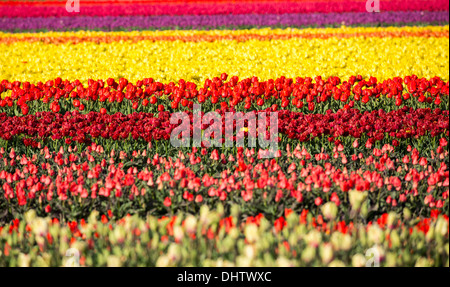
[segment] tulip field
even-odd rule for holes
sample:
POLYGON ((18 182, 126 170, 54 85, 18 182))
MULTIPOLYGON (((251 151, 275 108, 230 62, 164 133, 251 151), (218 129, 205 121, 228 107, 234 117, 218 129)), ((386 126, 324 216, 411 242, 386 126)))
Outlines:
POLYGON ((172 266, 184 267, 365 266, 449 266, 449 2, 441 0, 379 1, 380 12, 369 12, 365 0, 315 0, 169 1, 151 0, 129 1, 70 1, 80 12, 67 9, 66 0, 8 1, 0 1, 0 267, 25 266, 172 266), (259 142, 250 146, 251 135, 277 143, 274 151, 259 142), (178 137, 173 135, 182 122, 172 118, 183 113, 189 124, 178 137), (203 139, 212 137, 218 144, 191 141, 197 131, 203 139), (189 136, 188 145, 174 146, 173 140, 185 134, 189 136), (258 116, 257 125, 240 115, 258 116), (212 111, 220 120, 214 122, 205 116, 212 111), (226 117, 232 115, 237 120, 229 122, 226 117), (221 128, 211 134, 207 132, 214 127, 221 128))

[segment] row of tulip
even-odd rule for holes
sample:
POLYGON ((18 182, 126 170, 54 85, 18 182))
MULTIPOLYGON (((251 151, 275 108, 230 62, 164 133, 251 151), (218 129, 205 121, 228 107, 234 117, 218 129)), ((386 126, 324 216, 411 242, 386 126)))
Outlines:
POLYGON ((0 141, 7 146, 18 147, 23 145, 35 147, 40 143, 45 145, 72 144, 90 144, 94 142, 109 147, 115 145, 121 146, 131 144, 145 147, 148 142, 170 149, 173 137, 180 139, 184 136, 184 140, 196 139, 195 135, 203 134, 202 143, 222 147, 229 141, 233 143, 246 138, 250 140, 258 139, 260 133, 264 133, 264 139, 273 141, 284 147, 290 143, 306 142, 310 145, 315 145, 319 142, 323 148, 328 143, 334 145, 341 143, 351 144, 355 139, 361 139, 368 147, 388 143, 396 146, 408 144, 420 145, 426 153, 431 149, 436 149, 438 145, 436 137, 449 137, 449 110, 415 109, 404 107, 388 112, 380 109, 369 112, 362 112, 356 109, 341 109, 334 113, 329 110, 324 114, 307 114, 285 110, 274 111, 270 108, 249 113, 244 117, 231 110, 226 113, 227 109, 219 110, 216 117, 209 117, 204 111, 186 112, 185 120, 177 119, 175 123, 172 118, 174 114, 161 110, 157 116, 152 113, 134 113, 126 115, 119 112, 111 115, 101 112, 91 112, 83 115, 76 111, 63 113, 53 112, 38 112, 33 115, 8 117, 5 113, 0 113, 0 141), (278 134, 273 125, 277 119, 278 134), (248 116, 253 114, 255 121, 248 116), (424 148, 424 143, 429 146, 424 148), (241 130, 235 130, 240 126, 241 130))
MULTIPOLYGON (((140 3, 116 3, 116 1, 108 1, 100 5, 84 4, 82 9, 76 13, 69 12, 65 8, 65 3, 49 5, 30 5, 26 4, 18 5, 10 5, 0 2, 0 17, 19 17, 24 18, 29 17, 94 16, 133 16, 140 15, 144 16, 165 15, 206 15, 229 14, 279 14, 296 13, 367 12, 366 6, 365 2, 357 1, 334 1, 330 2, 316 1, 295 2, 289 1, 274 1, 252 2, 242 1, 238 2, 212 3, 193 2, 189 3, 150 3, 146 4, 140 3)), ((394 1, 382 2, 381 7, 384 11, 449 11, 449 5, 448 1, 442 0, 431 0, 424 2, 421 0, 409 0, 406 6, 402 0, 396 0, 394 1)))
MULTIPOLYGON (((238 41, 233 40, 192 42, 174 41, 119 41, 107 43, 97 42, 50 44, 23 41, 12 43, 0 43, 0 50, 4 53, 0 60, 0 79, 33 83, 44 82, 58 77, 72 81, 78 80, 86 85, 89 79, 116 79, 125 78, 134 83, 148 77, 153 77, 156 81, 164 83, 177 82, 182 79, 200 86, 207 80, 225 73, 238 76, 242 79, 256 75, 262 80, 275 79, 281 75, 291 78, 321 75, 323 79, 335 76, 346 80, 352 75, 361 75, 367 80, 371 75, 381 82, 396 77, 404 77, 411 75, 428 79, 439 77, 446 83, 449 79, 448 73, 449 67, 448 59, 449 55, 448 26, 428 28, 423 29, 442 33, 446 33, 448 37, 359 37, 341 38, 333 37, 325 39, 314 38, 310 39, 299 38, 238 41), (406 49, 398 49, 404 45, 406 49)), ((332 28, 328 33, 341 33, 350 35, 353 31, 348 28, 333 32, 332 28)), ((196 33, 180 31, 179 35, 196 33)), ((251 30, 240 33, 251 34, 251 30)), ((240 32, 229 32, 234 35, 240 32)), ((276 34, 284 34, 281 30, 276 34)))
POLYGON ((287 208, 280 218, 273 221, 266 219, 262 214, 252 217, 241 218, 239 205, 233 205, 231 215, 226 215, 220 203, 214 211, 206 205, 202 206, 198 215, 180 213, 175 216, 159 218, 152 216, 143 219, 135 216, 127 216, 119 220, 93 211, 88 220, 61 223, 56 219, 37 217, 33 211, 26 212, 23 220, 16 220, 0 229, 0 266, 143 266, 219 266, 257 267, 266 266, 328 266, 332 267, 349 266, 358 267, 371 266, 418 266, 449 266, 449 216, 434 212, 430 218, 414 219, 407 212, 383 214, 376 222, 362 223, 337 221, 326 211, 327 217, 314 217, 304 209, 299 215, 287 208))
POLYGON ((211 42, 229 40, 240 42, 258 40, 318 39, 366 37, 389 38, 394 37, 398 38, 419 37, 428 38, 432 37, 437 38, 448 38, 448 26, 431 26, 429 27, 378 27, 370 28, 368 27, 360 28, 349 27, 317 29, 259 29, 198 31, 154 31, 112 32, 108 33, 104 32, 83 31, 73 32, 51 32, 39 34, 33 33, 0 34, 0 43, 29 42, 27 43, 41 42, 47 44, 63 44, 67 43, 78 44, 85 42, 102 43, 120 42, 159 41, 203 42, 211 42))
POLYGON ((404 153, 400 148, 386 144, 382 148, 360 149, 358 140, 354 140, 353 147, 348 152, 341 143, 331 150, 313 153, 299 146, 292 150, 288 145, 286 150, 279 150, 273 159, 262 158, 264 150, 237 148, 237 152, 192 148, 191 152, 174 151, 172 156, 160 154, 153 149, 121 151, 108 150, 94 143, 85 150, 70 147, 52 151, 46 147, 31 155, 17 154, 14 148, 7 150, 0 148, 0 206, 2 213, 0 220, 5 223, 14 218, 20 218, 28 210, 33 209, 41 216, 51 215, 62 220, 86 218, 94 208, 104 214, 109 210, 119 218, 127 214, 152 215, 171 215, 181 210, 195 213, 201 205, 215 206, 219 202, 225 202, 227 207, 239 204, 246 215, 255 215, 261 212, 267 217, 272 219, 280 215, 286 207, 295 210, 309 209, 314 215, 319 215, 321 206, 333 204, 335 216, 341 220, 352 218, 371 220, 386 212, 408 209, 413 216, 429 216, 433 208, 448 214, 449 178, 448 141, 442 138, 437 149, 428 156, 409 145, 404 153))
POLYGON ((448 0, 378 1, 382 13, 370 13, 367 1, 320 0, 252 1, 172 1, 168 4, 160 0, 82 1, 80 13, 69 13, 64 1, 0 1, 0 31, 12 32, 54 30, 46 33, 0 33, 0 135, 0 266, 378 266, 449 266, 449 58, 448 0), (272 29, 276 26, 376 25, 382 27, 348 27, 316 29, 272 29), (177 31, 91 32, 54 32, 60 30, 173 29, 177 31), (255 148, 233 146, 253 136, 255 148), (389 23, 438 27, 384 27, 389 23), (219 30, 186 32, 186 28, 204 29, 212 26, 219 30), (183 120, 170 120, 178 111, 185 112, 183 120), (206 120, 206 113, 215 111, 214 120, 206 120), (213 134, 213 146, 197 138, 209 139, 213 134), (256 30, 242 25, 272 27, 256 30), (177 148, 173 139, 185 139, 177 148), (238 118, 235 122, 227 122, 231 114, 238 118), (242 119, 237 112, 249 112, 242 119), (201 113, 193 106, 201 103, 201 113), (183 146, 187 139, 195 145, 183 146), (270 149, 263 149, 271 138, 270 149))
POLYGON ((326 80, 319 76, 313 79, 309 77, 304 78, 298 77, 294 79, 282 77, 262 82, 256 77, 241 80, 236 76, 229 78, 225 72, 220 77, 208 78, 200 88, 194 83, 181 79, 176 83, 163 84, 151 78, 140 80, 134 84, 123 78, 118 81, 110 78, 105 81, 89 79, 86 88, 79 80, 71 81, 58 79, 35 83, 3 80, 0 84, 0 111, 10 116, 15 115, 32 113, 51 110, 55 112, 79 110, 81 112, 99 111, 128 113, 135 112, 155 112, 165 110, 171 111, 192 109, 193 104, 202 104, 209 108, 223 108, 234 107, 238 110, 252 110, 270 107, 278 107, 305 112, 318 110, 324 112, 328 109, 351 108, 360 108, 368 111, 382 109, 388 110, 395 109, 399 106, 422 107, 446 107, 449 102, 449 82, 444 82, 439 76, 429 79, 419 78, 415 75, 390 79, 380 82, 374 76, 364 80, 361 75, 351 77, 343 83, 339 77, 331 77, 326 80))
POLYGON ((59 17, 57 22, 52 17, 8 18, 0 18, 0 31, 11 32, 20 32, 27 31, 31 32, 48 31, 75 31, 80 30, 99 31, 116 31, 176 29, 194 29, 198 30, 219 29, 243 29, 267 27, 283 27, 287 28, 298 27, 339 27, 343 25, 355 27, 401 26, 412 26, 449 25, 449 14, 445 11, 399 11, 397 12, 369 13, 365 12, 335 13, 284 14, 281 18, 278 14, 196 15, 169 16, 165 15, 155 16, 114 16, 94 17, 90 16, 70 17, 59 17))

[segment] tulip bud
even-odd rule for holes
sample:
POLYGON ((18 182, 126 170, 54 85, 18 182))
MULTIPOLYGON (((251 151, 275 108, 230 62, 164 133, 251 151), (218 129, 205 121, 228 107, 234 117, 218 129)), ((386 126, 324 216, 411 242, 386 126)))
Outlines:
POLYGON ((267 219, 263 217, 260 221, 259 227, 260 231, 266 231, 269 227, 270 229, 272 225, 271 224, 267 219))
POLYGON ((95 211, 92 211, 88 218, 88 222, 92 224, 96 224, 97 223, 97 219, 99 215, 99 212, 97 210, 93 210, 95 211))
POLYGON ((70 248, 75 248, 78 252, 82 253, 86 248, 87 246, 85 242, 79 241, 77 241, 72 244, 71 244, 70 248))
POLYGON ((25 222, 27 223, 31 223, 36 217, 36 211, 34 209, 30 209, 32 210, 27 211, 24 215, 25 222))
POLYGON ((315 229, 313 229, 305 236, 305 240, 308 245, 315 248, 319 246, 319 245, 322 241, 322 236, 321 232, 320 232, 315 229))
POLYGON ((429 260, 423 257, 420 257, 416 262, 415 267, 432 267, 433 265, 433 261, 431 259, 429 260))
POLYGON ((180 245, 172 243, 169 247, 168 250, 167 255, 170 260, 174 262, 175 262, 181 259, 181 249, 180 245))
POLYGON ((379 245, 375 245, 371 248, 367 249, 365 255, 367 259, 366 266, 368 267, 375 266, 373 267, 378 267, 380 262, 382 262, 385 258, 385 250, 379 245))
POLYGON ((361 225, 358 229, 358 239, 359 243, 363 246, 366 246, 367 244, 368 239, 367 236, 366 228, 362 226, 361 225))
POLYGON ((392 229, 394 226, 395 222, 397 219, 397 214, 395 212, 391 212, 388 214, 387 221, 387 226, 392 229))
POLYGON ((20 252, 18 259, 18 267, 30 267, 31 257, 28 255, 21 253, 20 252))
POLYGON ((340 249, 340 243, 342 239, 342 233, 338 232, 333 232, 331 236, 330 241, 334 249, 334 250, 339 251, 340 249))
POLYGON ((433 241, 435 238, 435 226, 430 226, 430 227, 426 235, 426 241, 429 242, 433 241))
POLYGON ((344 263, 342 261, 338 260, 335 260, 331 262, 328 266, 329 267, 346 267, 344 263))
POLYGON ((301 257, 303 262, 308 263, 312 261, 315 258, 316 254, 316 248, 309 246, 303 250, 301 257))
POLYGON ((205 204, 200 207, 200 221, 201 221, 203 225, 207 225, 209 222, 208 217, 209 213, 209 209, 208 205, 205 204))
POLYGON ((390 235, 390 237, 392 245, 393 248, 397 248, 401 247, 401 243, 400 236, 399 236, 397 231, 395 230, 393 230, 390 235))
POLYGON ((361 192, 356 190, 352 190, 348 192, 349 198, 349 200, 354 211, 359 211, 363 202, 367 199, 368 195, 368 193, 366 192, 361 192))
POLYGON ((294 227, 298 225, 298 216, 293 212, 286 217, 287 229, 285 228, 284 227, 283 231, 286 230, 284 229, 289 230, 294 227))
MULTIPOLYGON (((435 229, 436 229, 437 234, 438 234, 444 237, 445 236, 448 234, 448 224, 447 220, 445 220, 442 216, 438 216, 440 217, 437 220, 435 229)), ((448 247, 448 244, 447 245, 448 247)))
POLYGON ((284 257, 279 257, 276 261, 277 266, 280 267, 295 267, 295 264, 291 261, 284 257))
POLYGON ((171 261, 167 255, 163 255, 159 257, 156 262, 156 267, 169 267, 171 262, 171 261))
POLYGON ((38 256, 36 259, 36 260, 33 265, 37 267, 50 267, 51 265, 51 256, 47 253, 46 253, 41 256, 38 256))
POLYGON ((311 222, 313 217, 312 213, 308 213, 306 218, 306 222, 310 223, 311 222))
POLYGON ((368 230, 368 234, 369 244, 379 244, 383 241, 384 237, 384 234, 382 229, 377 226, 379 225, 371 225, 368 230))
POLYGON ((219 251, 223 253, 230 252, 234 247, 235 242, 234 239, 230 238, 231 237, 227 237, 221 241, 218 241, 217 243, 219 249, 219 245, 220 243, 220 247, 219 251))
POLYGON ((146 221, 149 225, 150 230, 156 230, 158 225, 158 220, 153 216, 148 216, 146 221))
POLYGON ((184 223, 184 226, 187 232, 190 233, 194 233, 196 232, 197 224, 197 220, 195 216, 191 215, 189 215, 186 219, 184 223))
POLYGON ((258 241, 259 237, 258 231, 258 227, 254 224, 249 224, 245 226, 245 228, 244 232, 246 240, 250 243, 254 243, 258 241))
POLYGON ((110 237, 117 241, 120 242, 124 241, 125 237, 127 234, 124 227, 122 226, 116 226, 113 230, 112 234, 110 235, 115 235, 110 237))
POLYGON ((68 240, 66 235, 61 234, 59 247, 59 251, 62 256, 65 256, 66 252, 69 248, 68 240))
POLYGON ((237 243, 235 240, 235 245, 236 245, 239 251, 243 250, 243 249, 246 245, 245 241, 243 239, 239 239, 238 241, 237 239, 237 243))
POLYGON ((238 257, 237 257, 236 261, 236 265, 239 267, 250 267, 251 265, 251 259, 244 256, 240 256, 238 257))
POLYGON ((410 264, 411 256, 410 250, 404 250, 401 257, 403 261, 404 262, 408 264, 410 264))
POLYGON ((235 218, 239 218, 240 208, 241 207, 237 204, 235 204, 231 206, 230 211, 232 217, 235 218))
MULTIPOLYGON (((221 240, 225 237, 226 233, 224 228, 220 228, 218 232, 218 238, 221 240)), ((215 231, 215 228, 213 228, 213 231, 215 231)))
POLYGON ((396 259, 398 258, 398 254, 390 252, 386 256, 386 267, 396 267, 398 265, 397 262, 398 260, 402 260, 400 259, 396 259))
POLYGON ((403 211, 403 216, 405 220, 407 220, 411 219, 411 212, 408 208, 404 208, 403 211))
POLYGON ((400 237, 401 241, 409 240, 408 239, 410 235, 409 232, 409 229, 407 228, 403 228, 400 234, 400 237))
POLYGON ((325 218, 329 219, 327 220, 331 220, 335 219, 338 211, 338 209, 335 203, 333 202, 328 202, 322 206, 322 212, 325 218))
POLYGON ((216 211, 221 218, 224 214, 224 208, 222 204, 223 203, 219 203, 216 208, 216 211))
POLYGON ((341 243, 341 249, 345 251, 347 251, 351 249, 352 247, 352 239, 350 235, 348 234, 344 234, 342 239, 343 239, 341 243))
POLYGON ((232 227, 234 228, 231 228, 228 235, 230 235, 228 236, 234 239, 237 239, 238 238, 240 233, 237 229, 238 228, 232 227))
POLYGON ((41 236, 47 233, 48 229, 48 223, 47 219, 41 218, 35 218, 32 225, 33 226, 32 231, 35 235, 41 235, 41 236))
POLYGON ((117 256, 111 255, 107 257, 107 267, 121 267, 122 263, 119 257, 117 256))
POLYGON ((244 254, 246 257, 247 258, 251 260, 252 259, 255 257, 255 250, 254 246, 248 245, 247 244, 244 248, 244 254))
POLYGON ((352 266, 355 267, 364 267, 366 264, 366 259, 364 255, 357 253, 359 254, 355 254, 352 258, 352 266))
POLYGON ((173 227, 173 231, 175 240, 180 241, 183 239, 184 235, 184 233, 182 227, 179 225, 177 225, 173 227))
POLYGON ((266 236, 261 238, 260 239, 258 242, 258 247, 262 250, 269 249, 272 244, 271 239, 271 238, 266 236))
POLYGON ((367 217, 369 210, 369 204, 366 200, 364 203, 363 202, 360 210, 360 213, 363 218, 367 218, 367 217))

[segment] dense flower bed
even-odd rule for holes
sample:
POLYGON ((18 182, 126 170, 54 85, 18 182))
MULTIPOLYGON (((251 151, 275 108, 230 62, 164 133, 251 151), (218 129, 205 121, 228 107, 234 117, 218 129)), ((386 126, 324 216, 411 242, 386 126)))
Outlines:
POLYGON ((213 42, 225 40, 231 40, 239 42, 243 42, 253 40, 278 40, 301 39, 317 39, 367 37, 388 38, 394 37, 396 38, 423 37, 448 38, 448 28, 445 26, 431 26, 427 27, 398 27, 350 28, 344 27, 332 29, 328 28, 320 29, 263 29, 253 30, 249 29, 237 30, 190 31, 151 31, 116 32, 112 33, 86 31, 70 32, 51 32, 43 34, 30 33, 0 34, 0 43, 28 42, 26 43, 42 42, 49 44, 60 44, 71 43, 76 44, 86 42, 103 43, 107 43, 123 41, 131 42, 148 41, 171 41, 194 42, 213 42))
MULTIPOLYGON (((167 83, 180 81, 180 79, 202 85, 206 79, 211 79, 224 73, 246 79, 255 76, 265 81, 283 76, 289 78, 322 76, 323 80, 332 77, 347 79, 353 75, 361 75, 365 78, 376 77, 379 81, 415 75, 419 78, 430 79, 437 76, 447 83, 449 79, 449 43, 447 26, 430 29, 422 28, 411 32, 429 30, 447 34, 446 36, 426 37, 346 37, 315 38, 267 39, 263 40, 251 39, 244 41, 229 40, 207 41, 155 41, 145 40, 136 42, 128 41, 70 43, 56 44, 41 42, 28 42, 0 43, 0 49, 5 53, 0 59, 0 79, 34 83, 47 81, 58 77, 73 81, 77 79, 86 84, 89 79, 125 78, 134 83, 145 78, 152 77, 155 81, 167 83)), ((348 34, 367 31, 361 28, 341 28, 338 33, 348 34)), ((233 32, 219 31, 231 35, 244 35, 253 34, 251 30, 233 32)), ((374 30, 370 32, 379 31, 388 34, 397 30, 379 28, 374 30)), ((164 31, 152 34, 161 36, 175 34, 164 31)), ((280 31, 272 34, 275 38, 280 34, 288 34, 292 32, 280 31)), ((198 36, 201 31, 196 33, 184 32, 184 34, 198 36)), ((334 33, 328 30, 321 30, 321 34, 334 33)), ((269 28, 257 34, 271 33, 269 28)), ((213 35, 218 31, 211 31, 207 35, 213 35)), ((129 32, 135 35, 139 32, 129 32)), ((181 37, 183 32, 178 32, 181 37)))
POLYGON ((0 239, 0 266, 366 266, 372 264, 384 266, 449 266, 449 3, 442 0, 380 1, 380 12, 370 13, 365 1, 266 0, 262 1, 196 0, 80 1, 80 12, 67 12, 64 1, 0 1, 0 239), (182 119, 171 120, 184 112, 182 119), (182 139, 180 148, 173 142, 182 139))
POLYGON ((305 112, 324 112, 328 109, 351 108, 358 108, 370 111, 381 109, 388 110, 395 109, 400 106, 435 108, 448 106, 449 84, 438 77, 430 79, 419 78, 415 75, 402 78, 397 77, 380 82, 374 76, 364 80, 360 75, 351 77, 343 82, 337 76, 324 79, 320 77, 290 78, 282 77, 261 82, 257 77, 240 80, 235 76, 228 79, 228 75, 224 72, 220 78, 207 79, 202 87, 182 79, 175 83, 164 84, 149 78, 139 80, 134 84, 123 78, 118 81, 110 78, 105 81, 89 79, 87 88, 78 80, 72 82, 61 78, 35 83, 3 80, 0 84, 0 111, 10 115, 34 113, 42 111, 63 112, 77 110, 83 113, 91 111, 130 113, 136 111, 149 112, 192 110, 194 104, 202 104, 208 109, 220 108, 223 112, 231 107, 240 110, 256 110, 271 107, 274 112, 279 108, 305 112))
POLYGON ((0 182, 3 192, 0 205, 5 212, 2 220, 23 214, 27 209, 34 209, 41 215, 52 215, 61 219, 81 219, 94 209, 105 213, 109 208, 119 217, 129 213, 171 214, 179 210, 196 212, 201 205, 213 206, 219 201, 228 202, 227 206, 240 205, 246 215, 253 215, 260 212, 272 217, 280 214, 283 208, 307 209, 318 215, 317 208, 328 202, 333 202, 339 207, 338 218, 345 218, 354 204, 360 208, 364 202, 363 217, 375 218, 381 213, 409 208, 414 216, 428 215, 432 207, 448 212, 449 175, 448 166, 448 142, 442 137, 436 150, 428 150, 429 158, 410 146, 406 147, 408 151, 404 156, 399 156, 399 148, 386 144, 381 149, 359 148, 357 139, 350 150, 345 150, 341 144, 329 151, 312 154, 304 147, 279 151, 276 158, 271 160, 260 158, 261 151, 238 148, 237 156, 230 150, 211 150, 194 148, 191 152, 184 153, 172 149, 173 157, 159 155, 151 150, 117 151, 94 144, 84 151, 69 147, 67 152, 62 147, 56 152, 46 147, 31 156, 17 154, 15 150, 0 150, 0 182))
MULTIPOLYGON (((133 4, 129 3, 117 4, 113 6, 105 5, 104 4, 113 4, 115 1, 108 1, 102 5, 93 5, 88 2, 83 4, 83 9, 78 13, 71 13, 65 10, 63 5, 49 5, 44 2, 34 5, 23 6, 21 5, 13 5, 7 2, 1 4, 0 17, 45 17, 74 16, 113 16, 142 15, 146 16, 161 15, 206 15, 229 14, 277 14, 298 13, 361 12, 367 12, 365 4, 360 1, 329 1, 329 2, 317 1, 242 1, 230 3, 193 2, 189 3, 184 2, 166 3, 150 3, 152 4, 139 3, 133 4)), ((406 6, 403 0, 396 0, 382 3, 381 8, 387 11, 414 11, 418 10, 433 11, 448 11, 449 7, 448 1, 442 0, 437 0, 424 2, 421 0, 409 0, 406 6)))
POLYGON ((9 32, 30 31, 40 31, 44 30, 53 31, 95 30, 107 31, 169 29, 208 29, 231 28, 242 29, 268 27, 339 27, 343 25, 350 26, 398 26, 409 25, 420 26, 449 24, 449 14, 445 11, 412 11, 406 12, 400 11, 399 12, 371 13, 362 12, 356 13, 339 13, 283 14, 283 18, 276 14, 248 14, 226 15, 222 14, 216 15, 191 15, 169 16, 165 15, 148 17, 144 16, 115 16, 93 17, 86 16, 72 17, 59 17, 57 21, 50 17, 18 18, 0 19, 0 30, 9 32))
MULTIPOLYGON (((330 109, 326 114, 306 114, 284 110, 277 111, 278 123, 279 141, 285 144, 296 140, 303 142, 326 137, 333 143, 363 138, 367 140, 367 145, 372 145, 378 142, 392 142, 398 145, 411 139, 417 139, 421 141, 439 136, 448 136, 449 115, 448 110, 413 109, 406 107, 386 113, 382 110, 362 113, 358 110, 352 109, 339 110, 333 114, 330 109)), ((125 115, 118 113, 111 115, 99 112, 90 112, 84 115, 74 111, 63 114, 56 112, 39 112, 34 115, 22 117, 7 117, 4 113, 0 115, 0 139, 8 141, 22 139, 26 146, 29 142, 63 140, 67 145, 73 142, 89 144, 95 140, 110 146, 117 140, 139 140, 147 142, 164 140, 168 141, 178 124, 171 123, 171 114, 167 112, 160 112, 157 117, 151 113, 136 113, 125 115)), ((192 113, 187 113, 190 117, 190 134, 193 138, 193 130, 196 125, 203 131, 215 123, 205 123, 200 114, 197 121, 192 113)), ((220 124, 222 133, 214 136, 220 138, 226 135, 226 117, 222 115, 220 124)), ((270 130, 270 113, 274 111, 270 109, 254 113, 257 117, 261 113, 267 114, 266 119, 266 127, 270 130)), ((260 130, 258 121, 255 126, 255 131, 249 124, 246 134, 256 133, 260 130)), ((267 130, 267 137, 271 136, 267 130)))

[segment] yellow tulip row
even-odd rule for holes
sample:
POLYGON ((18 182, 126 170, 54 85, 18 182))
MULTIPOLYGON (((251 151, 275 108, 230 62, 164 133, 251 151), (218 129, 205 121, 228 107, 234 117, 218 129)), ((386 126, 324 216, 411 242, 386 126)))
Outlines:
POLYGON ((26 33, 10 33, 0 32, 0 38, 15 38, 38 37, 77 37, 128 36, 151 36, 155 37, 162 36, 201 36, 205 35, 209 36, 244 35, 252 34, 257 35, 275 35, 298 34, 304 35, 307 34, 329 34, 333 33, 340 34, 378 33, 425 32, 443 32, 449 34, 449 25, 444 26, 404 27, 349 27, 343 26, 339 28, 306 28, 300 29, 296 28, 274 29, 271 28, 231 30, 174 30, 152 31, 119 31, 113 32, 91 31, 59 32, 54 31, 48 32, 26 33))
MULTIPOLYGON (((439 75, 444 81, 449 81, 449 40, 445 37, 360 37, 340 38, 333 37, 326 39, 317 39, 295 38, 284 40, 261 40, 251 39, 247 41, 226 40, 210 42, 152 41, 145 40, 136 42, 122 41, 106 43, 83 42, 76 44, 69 43, 59 44, 45 44, 41 42, 30 42, 0 43, 0 79, 35 82, 44 81, 58 77, 71 80, 78 79, 84 83, 89 79, 126 78, 134 82, 147 77, 166 83, 183 79, 200 84, 206 79, 225 73, 242 78, 256 76, 263 80, 284 76, 289 77, 322 75, 322 77, 337 76, 345 80, 351 75, 374 76, 381 80, 415 74, 420 77, 430 78, 439 75)), ((223 31, 200 32, 163 31, 159 32, 131 32, 138 33, 227 33, 223 31)), ((76 32, 72 35, 94 34, 100 32, 76 32)), ((265 33, 268 29, 254 30, 258 33, 265 33)), ((47 35, 69 34, 52 32, 47 35)), ((228 33, 245 33, 245 31, 236 31, 228 33)), ((356 28, 372 30, 378 28, 356 28)), ((438 30, 443 27, 432 27, 438 30)), ((355 28, 342 28, 350 30, 355 28)))

